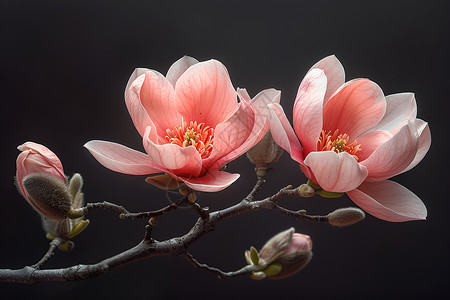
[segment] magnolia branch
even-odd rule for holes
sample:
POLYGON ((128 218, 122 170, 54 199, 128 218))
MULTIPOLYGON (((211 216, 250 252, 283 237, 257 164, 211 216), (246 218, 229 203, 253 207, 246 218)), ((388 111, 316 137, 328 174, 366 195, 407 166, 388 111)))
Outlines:
POLYGON ((51 246, 52 250, 48 252, 40 262, 33 266, 15 270, 5 269, 0 269, 0 282, 33 283, 47 281, 69 281, 86 279, 98 276, 116 268, 132 262, 151 257, 164 255, 183 256, 197 268, 212 272, 221 278, 230 278, 250 273, 254 270, 249 266, 233 272, 225 272, 198 262, 187 250, 190 245, 206 234, 214 230, 215 225, 228 218, 261 209, 270 209, 292 217, 327 223, 328 216, 308 216, 302 213, 286 210, 276 203, 283 198, 290 197, 310 197, 316 192, 306 184, 294 189, 289 186, 270 197, 260 200, 253 200, 256 193, 265 180, 259 178, 255 187, 249 195, 240 202, 230 207, 210 213, 207 208, 202 208, 196 203, 188 202, 188 206, 194 210, 199 216, 195 224, 185 235, 164 241, 156 241, 151 238, 152 229, 156 224, 155 217, 174 210, 185 201, 186 196, 176 202, 158 211, 134 214, 129 212, 121 206, 106 202, 88 204, 80 210, 86 213, 94 209, 112 209, 120 213, 121 218, 151 217, 145 231, 144 239, 136 246, 114 256, 95 264, 86 265, 82 264, 66 268, 42 270, 38 268, 52 255, 55 246, 51 246))

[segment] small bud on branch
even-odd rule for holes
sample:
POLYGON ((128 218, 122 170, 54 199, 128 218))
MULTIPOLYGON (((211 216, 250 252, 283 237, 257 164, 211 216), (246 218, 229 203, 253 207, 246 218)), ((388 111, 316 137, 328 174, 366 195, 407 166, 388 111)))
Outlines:
POLYGON ((352 225, 364 219, 366 217, 365 216, 364 212, 360 209, 352 207, 347 207, 349 208, 341 208, 334 211, 328 214, 328 221, 331 225, 340 227, 352 225))

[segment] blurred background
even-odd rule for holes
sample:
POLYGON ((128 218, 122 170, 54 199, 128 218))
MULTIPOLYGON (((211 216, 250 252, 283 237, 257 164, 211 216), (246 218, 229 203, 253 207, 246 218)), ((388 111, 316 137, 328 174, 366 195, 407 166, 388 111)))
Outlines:
MULTIPOLYGON (((67 175, 80 172, 85 180, 84 192, 88 202, 110 201, 125 206, 131 211, 159 209, 177 198, 175 194, 160 191, 144 182, 145 176, 134 176, 115 173, 103 167, 83 148, 83 144, 92 139, 110 140, 143 151, 141 140, 128 114, 123 97, 124 88, 135 67, 147 67, 165 74, 172 63, 186 54, 201 60, 218 59, 227 67, 234 86, 247 88, 252 97, 262 89, 273 87, 282 91, 281 101, 288 117, 292 122, 292 107, 299 83, 311 65, 327 55, 335 54, 345 66, 347 79, 366 77, 378 83, 386 94, 411 91, 415 93, 418 106, 418 117, 429 122, 432 134, 432 147, 418 167, 393 179, 416 193, 428 207, 428 221, 390 223, 369 216, 362 222, 349 228, 339 228, 292 219, 269 211, 259 211, 227 220, 191 247, 192 254, 200 261, 230 272, 245 265, 243 252, 252 245, 259 249, 270 236, 291 226, 313 238, 313 260, 301 273, 283 280, 254 281, 247 277, 219 281, 213 274, 194 269, 190 263, 179 257, 157 257, 130 264, 93 279, 75 282, 42 283, 30 285, 0 283, 2 299, 31 297, 35 299, 83 299, 133 297, 157 299, 185 299, 190 297, 221 299, 275 298, 326 299, 434 298, 449 293, 449 204, 447 191, 449 162, 446 158, 449 147, 449 97, 446 91, 450 81, 449 66, 450 2, 446 1, 145 1, 5 1, 0 1, 0 85, 2 93, 2 137, 0 178, 2 210, 0 222, 0 267, 16 269, 36 263, 47 250, 48 242, 40 225, 40 219, 18 192, 14 184, 16 147, 28 140, 46 145, 60 157, 67 175)), ((70 254, 59 252, 43 267, 55 268, 94 263, 130 248, 142 240, 145 220, 124 221, 114 211, 95 211, 88 215, 91 223, 84 233, 74 238, 75 248, 70 254)), ((230 164, 228 171, 241 173, 241 179, 220 193, 201 194, 199 203, 214 210, 236 204, 250 191, 255 182, 253 167, 245 156, 230 164)), ((285 153, 273 171, 258 198, 269 196, 287 184, 300 185, 306 180, 296 163, 285 153)), ((190 210, 181 210, 160 219, 153 236, 160 240, 185 234, 197 218, 190 210)), ((326 199, 316 196, 308 199, 285 199, 280 204, 293 209, 305 209, 312 214, 325 214, 339 207, 355 206, 348 198, 326 199)))

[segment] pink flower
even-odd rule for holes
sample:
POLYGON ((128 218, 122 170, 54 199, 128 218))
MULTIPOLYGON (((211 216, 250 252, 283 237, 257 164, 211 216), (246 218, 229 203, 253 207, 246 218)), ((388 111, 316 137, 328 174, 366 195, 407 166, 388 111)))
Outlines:
POLYGON ((46 215, 43 210, 44 209, 43 204, 36 201, 33 197, 29 197, 23 184, 23 180, 26 176, 34 174, 41 174, 49 176, 63 183, 66 183, 66 179, 62 165, 59 159, 54 153, 44 146, 33 142, 27 142, 17 147, 21 152, 18 157, 16 163, 16 179, 18 188, 23 196, 36 211, 43 215, 46 215))
POLYGON ((199 62, 193 58, 185 56, 173 64, 165 77, 157 71, 146 69, 136 69, 130 78, 125 91, 125 99, 127 107, 136 128, 142 137, 146 153, 136 151, 119 144, 103 141, 90 141, 85 146, 100 163, 111 170, 123 173, 138 175, 161 173, 166 173, 173 179, 183 182, 194 190, 210 192, 222 190, 237 180, 240 174, 233 174, 219 170, 226 164, 244 153, 257 143, 268 130, 268 118, 267 103, 279 102, 279 92, 273 89, 262 91, 252 101, 246 91, 239 89, 235 92, 226 69, 219 61, 213 60, 199 62), (240 102, 236 101, 239 95, 240 102))
POLYGON ((316 63, 308 72, 300 85, 293 109, 293 129, 290 125, 280 105, 269 104, 273 111, 271 115, 271 130, 274 140, 282 147, 289 152, 292 158, 299 163, 305 175, 325 191, 339 193, 346 193, 356 204, 369 213, 381 219, 396 222, 421 219, 425 219, 427 214, 425 206, 417 196, 403 186, 387 179, 411 169, 422 160, 431 145, 431 134, 427 123, 416 118, 416 102, 413 93, 394 94, 385 97, 380 87, 375 83, 367 79, 357 79, 344 83, 344 69, 335 56, 329 56, 316 63))

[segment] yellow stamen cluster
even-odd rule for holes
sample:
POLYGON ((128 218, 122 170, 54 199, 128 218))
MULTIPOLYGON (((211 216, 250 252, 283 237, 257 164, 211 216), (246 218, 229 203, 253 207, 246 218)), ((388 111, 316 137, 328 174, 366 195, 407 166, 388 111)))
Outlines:
POLYGON ((198 124, 192 121, 188 124, 184 122, 182 126, 176 126, 175 129, 167 129, 165 138, 168 143, 180 145, 178 146, 182 147, 186 147, 191 146, 195 147, 201 156, 202 159, 209 157, 212 151, 214 136, 214 128, 207 126, 203 123, 198 124))
POLYGON ((318 142, 317 147, 317 151, 333 151, 337 153, 346 152, 353 156, 358 161, 359 159, 357 155, 356 156, 357 152, 362 150, 360 143, 359 145, 355 139, 352 143, 349 143, 349 138, 348 134, 339 134, 339 129, 336 129, 334 132, 322 130, 318 142))

